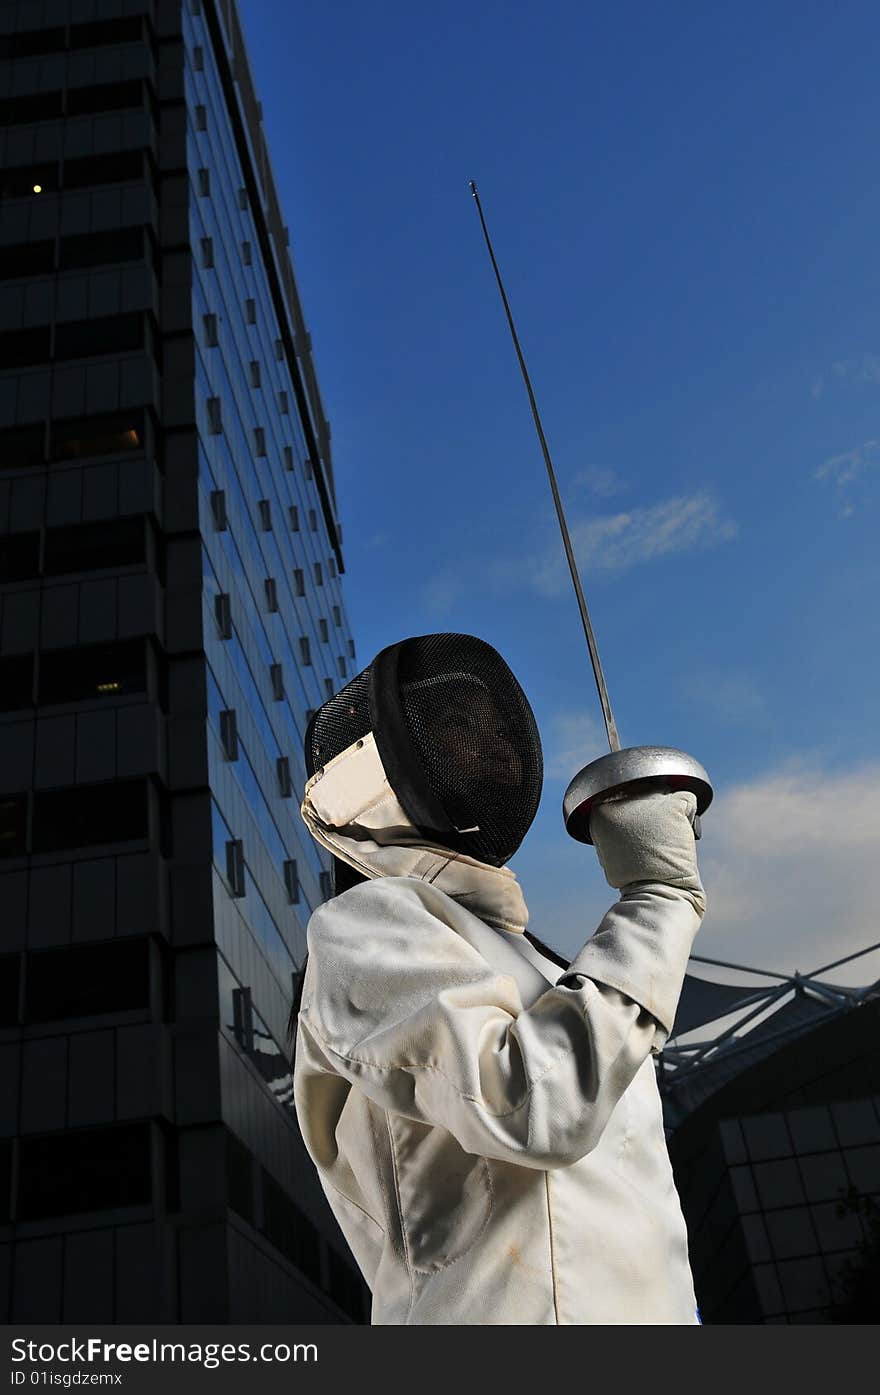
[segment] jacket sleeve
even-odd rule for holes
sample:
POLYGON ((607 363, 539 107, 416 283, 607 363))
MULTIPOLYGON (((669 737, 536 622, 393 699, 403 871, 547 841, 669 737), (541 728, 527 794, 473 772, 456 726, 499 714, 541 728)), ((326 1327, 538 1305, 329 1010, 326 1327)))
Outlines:
POLYGON ((642 883, 623 894, 558 984, 525 1009, 515 979, 495 970, 453 926, 455 904, 436 888, 412 878, 380 878, 355 888, 316 910, 308 926, 309 974, 298 1026, 297 1070, 342 1076, 383 1109, 448 1130, 465 1151, 542 1169, 566 1166, 595 1148, 613 1108, 642 1064, 668 1033, 700 915, 688 894, 661 884, 642 883))

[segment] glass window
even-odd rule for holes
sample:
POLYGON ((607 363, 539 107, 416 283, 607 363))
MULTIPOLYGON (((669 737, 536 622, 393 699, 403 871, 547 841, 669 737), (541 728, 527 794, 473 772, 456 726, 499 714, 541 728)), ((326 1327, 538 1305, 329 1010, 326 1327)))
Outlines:
POLYGON ((284 349, 283 340, 280 338, 276 338, 275 343, 275 358, 280 361, 284 359, 284 349))
POLYGON ((281 798, 289 798, 292 793, 292 782, 289 759, 287 756, 281 756, 277 758, 276 765, 278 780, 278 791, 281 798))
POLYGON ((0 711, 12 711, 31 706, 32 702, 33 658, 28 655, 4 658, 0 659, 0 711))
POLYGON ((0 126, 22 125, 57 118, 63 116, 62 95, 60 90, 50 92, 24 95, 0 101, 0 126))
POLYGON ((239 187, 238 192, 238 205, 240 209, 245 210, 248 208, 248 195, 245 187, 239 187))
POLYGON ((299 531, 300 527, 299 516, 299 512, 296 505, 290 505, 289 510, 289 517, 290 527, 292 531, 299 531))
POLYGON ((323 586, 323 574, 321 562, 316 562, 313 564, 314 570, 314 576, 315 584, 319 586, 323 586))
POLYGON ((26 850, 27 810, 27 793, 0 795, 0 857, 12 857, 25 855, 26 850))
POLYGON ((309 524, 310 531, 317 531, 318 526, 316 510, 310 508, 308 512, 309 524))
POLYGON ((274 1247, 316 1283, 320 1285, 320 1251, 317 1233, 314 1226, 287 1195, 266 1170, 261 1168, 264 1223, 266 1237, 274 1247))
POLYGON ((105 84, 84 88, 69 88, 67 95, 67 116, 93 114, 139 107, 143 105, 143 84, 139 79, 131 81, 105 84))
POLYGON ((105 645, 89 645, 43 653, 40 658, 38 696, 40 704, 59 704, 93 698, 114 697, 136 693, 145 693, 147 688, 146 649, 142 638, 105 645))
POLYGON ((349 639, 348 644, 348 653, 350 658, 353 659, 355 658, 355 645, 353 640, 349 639))
POLYGON ((197 181, 198 191, 200 196, 210 196, 210 173, 209 169, 205 167, 200 167, 197 172, 197 181))
POLYGON ((261 528, 266 531, 271 530, 272 526, 271 513, 271 502, 267 499, 262 499, 258 504, 261 528))
POLYGON ((0 279, 6 280, 52 273, 54 269, 54 239, 4 248, 0 260, 0 279))
POLYGON ((326 678, 324 681, 325 694, 328 699, 334 697, 334 684, 332 678, 326 678))
POLYGON ((236 714, 234 709, 224 709, 219 713, 220 731, 221 742, 227 759, 231 761, 238 761, 239 749, 236 714))
POLYGON ((143 778, 79 786, 67 789, 34 793, 34 816, 33 849, 34 853, 51 852, 63 849, 147 838, 149 833, 147 785, 143 778))
POLYGON ((276 581, 272 578, 266 578, 265 583, 265 589, 267 606, 267 610, 271 612, 277 612, 279 608, 276 581))
POLYGON ((200 71, 204 70, 204 52, 202 46, 195 46, 193 50, 193 66, 196 71, 200 71))
POLYGON ((217 316, 213 313, 203 315, 204 340, 205 346, 210 347, 217 346, 218 342, 217 329, 217 316))
POLYGON ((310 642, 307 636, 301 636, 299 641, 301 661, 303 665, 307 666, 311 664, 310 642))
POLYGON ((347 665, 344 656, 340 655, 337 660, 338 666, 338 672, 340 677, 345 677, 347 672, 347 665))
POLYGON ((50 330, 47 326, 0 333, 0 369, 13 369, 48 362, 50 355, 50 330))
POLYGON ((334 624, 337 627, 341 625, 341 611, 339 605, 332 605, 332 616, 334 624))
POLYGON ((40 536, 38 531, 0 535, 0 582, 13 582, 33 578, 39 575, 39 546, 40 536))
POLYGON ((0 469, 15 469, 32 466, 42 466, 46 459, 46 427, 45 422, 30 425, 15 427, 0 431, 0 469))
POLYGON ((294 467, 293 451, 291 446, 285 445, 283 448, 283 455, 285 470, 292 471, 294 467))
POLYGON ((42 1022, 149 1008, 150 984, 148 946, 145 938, 136 937, 102 943, 31 952, 28 956, 26 969, 25 1022, 42 1022))
POLYGON ((242 241, 242 260, 245 265, 252 265, 252 247, 250 241, 242 241))
POLYGON ((142 260, 144 256, 144 234, 141 226, 136 226, 61 238, 59 245, 59 267, 61 271, 100 265, 142 260))
POLYGON ((250 362, 250 381, 252 387, 257 388, 261 387, 261 376, 260 363, 257 359, 250 362))
POLYGON ((50 459, 63 460, 130 452, 143 450, 145 440, 143 409, 131 409, 125 412, 103 414, 85 418, 57 420, 52 423, 50 441, 50 459))
POLYGON ((207 128, 207 114, 205 105, 198 104, 195 108, 195 129, 199 131, 205 131, 207 128))
POLYGON ((270 679, 273 695, 273 699, 281 702, 284 698, 283 666, 279 663, 274 663, 270 665, 270 679))
POLYGON ((63 27, 28 31, 17 34, 0 34, 0 60, 11 60, 60 51, 65 48, 65 31, 63 27))
POLYGON ((304 577, 304 573, 302 569, 296 568, 293 573, 294 585, 294 595, 301 596, 305 595, 304 577))
POLYGON ((215 598, 215 614, 221 639, 227 640, 231 639, 233 633, 230 597, 228 593, 218 593, 215 598))
POLYGON ((202 259, 202 267, 208 269, 213 268, 214 263, 213 240, 209 237, 204 237, 200 240, 202 259))
POLYGON ((139 149, 64 160, 63 183, 65 189, 83 188, 115 183, 139 181, 143 178, 144 170, 143 153, 139 149))
POLYGON ((209 397, 207 401, 208 428, 209 434, 218 434, 222 431, 221 402, 219 397, 209 397))
POLYGON ((143 347, 145 335, 145 322, 143 314, 135 313, 72 323, 56 324, 54 358, 58 360, 67 360, 133 351, 143 347))
POLYGON ((70 32, 70 45, 72 49, 96 47, 105 45, 135 42, 143 38, 143 22, 141 14, 136 15, 76 24, 72 24, 70 32))
POLYGON ((46 530, 44 573, 49 576, 142 564, 146 563, 146 540, 143 516, 136 515, 131 517, 115 519, 111 528, 104 523, 90 523, 46 530))
POLYGON ((260 457, 265 457, 267 453, 266 448, 265 428, 257 426, 254 430, 254 450, 256 455, 260 457))
POLYGON ((247 324, 256 324, 256 303, 254 299, 249 298, 245 300, 245 315, 247 324))
POLYGON ((213 490, 210 496, 210 504, 215 526, 218 531, 225 531, 228 527, 228 521, 225 492, 221 490, 213 490))
POLYGON ((283 390, 279 392, 279 406, 281 414, 289 414, 289 409, 288 396, 287 392, 283 390))
POLYGON ((246 896, 244 856, 242 839, 231 839, 226 842, 226 876, 231 897, 242 898, 246 896))
POLYGON ((329 641, 329 628, 327 620, 322 617, 318 621, 320 640, 325 643, 329 641))
POLYGON ((149 1123, 142 1122, 98 1129, 64 1131, 43 1137, 23 1137, 19 1142, 20 1158, 19 1185, 17 1215, 23 1220, 149 1203, 151 1199, 151 1140, 149 1123))
POLYGON ((300 888, 298 874, 297 861, 294 859, 289 859, 284 861, 284 879, 289 901, 294 904, 299 902, 300 898, 300 888))
POLYGON ((253 1159, 248 1149, 231 1133, 226 1130, 226 1162, 228 1203, 232 1209, 250 1223, 254 1224, 253 1167, 253 1159))
POLYGON ((0 955, 0 1027, 17 1026, 19 1019, 19 997, 21 957, 18 953, 0 955))

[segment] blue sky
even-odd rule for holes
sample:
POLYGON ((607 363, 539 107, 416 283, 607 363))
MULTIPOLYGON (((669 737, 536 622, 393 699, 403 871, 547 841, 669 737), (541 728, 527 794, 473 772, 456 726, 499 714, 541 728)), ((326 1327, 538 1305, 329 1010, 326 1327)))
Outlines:
MULTIPOLYGON (((873 887, 880 828, 880 746, 877 723, 880 429, 880 182, 876 57, 880 20, 874 3, 587 3, 451 0, 444 4, 241 1, 243 22, 326 408, 345 540, 346 600, 361 661, 401 636, 448 629, 479 633, 502 651, 532 700, 544 738, 547 779, 540 813, 516 861, 537 933, 573 955, 612 899, 592 852, 566 839, 559 814, 563 790, 578 767, 605 749, 600 712, 534 428, 468 186, 477 182, 550 443, 623 743, 682 745, 705 763, 717 788, 700 852, 710 905, 697 952, 782 971, 807 970, 880 939, 873 887)), ((856 983, 880 974, 880 954, 838 977, 856 983)))

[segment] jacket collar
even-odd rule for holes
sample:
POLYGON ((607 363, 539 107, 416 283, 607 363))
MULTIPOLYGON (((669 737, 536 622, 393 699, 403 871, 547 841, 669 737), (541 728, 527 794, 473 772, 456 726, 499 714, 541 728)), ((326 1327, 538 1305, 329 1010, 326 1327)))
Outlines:
POLYGON ((345 750, 314 775, 307 783, 300 813, 313 837, 332 853, 369 878, 384 876, 413 877, 433 884, 488 926, 521 935, 528 920, 528 909, 515 874, 507 867, 496 868, 426 841, 412 825, 390 785, 371 733, 345 750))

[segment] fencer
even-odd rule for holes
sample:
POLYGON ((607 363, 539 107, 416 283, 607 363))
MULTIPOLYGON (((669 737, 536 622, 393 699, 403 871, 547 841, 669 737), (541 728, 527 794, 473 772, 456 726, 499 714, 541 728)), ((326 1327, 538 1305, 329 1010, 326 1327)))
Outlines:
POLYGON ((607 883, 621 894, 570 964, 526 930, 528 907, 509 863, 535 817, 544 773, 536 718, 516 678, 492 646, 469 635, 429 635, 392 645, 313 716, 306 737, 307 782, 301 813, 313 837, 334 856, 337 895, 314 910, 307 928, 308 951, 292 1013, 295 1105, 302 1135, 328 1201, 372 1293, 373 1325, 698 1324, 687 1234, 668 1155, 653 1059, 670 1033, 692 943, 707 904, 696 863, 693 793, 659 791, 601 803, 591 813, 590 831, 607 883))

